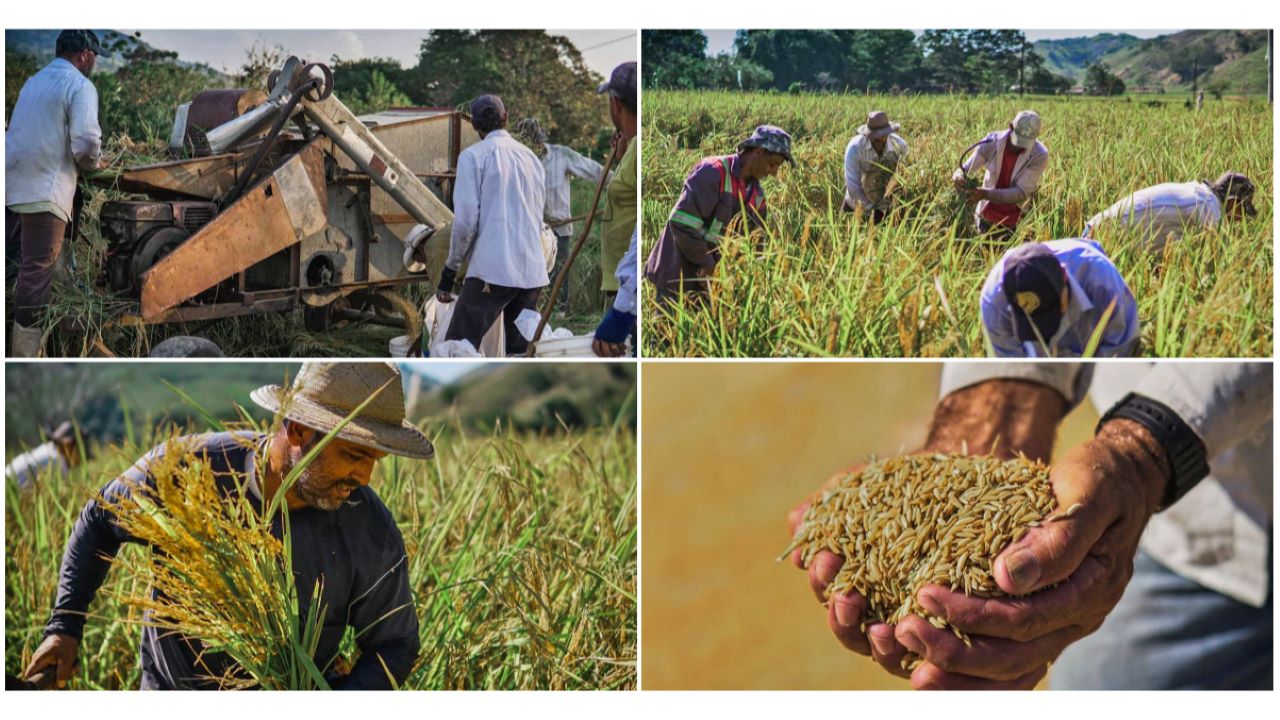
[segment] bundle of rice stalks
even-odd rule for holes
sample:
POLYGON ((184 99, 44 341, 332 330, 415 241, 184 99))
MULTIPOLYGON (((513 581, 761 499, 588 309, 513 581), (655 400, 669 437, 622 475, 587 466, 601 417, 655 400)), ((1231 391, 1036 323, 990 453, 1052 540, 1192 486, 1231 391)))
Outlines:
POLYGON ((149 624, 202 642, 206 652, 226 653, 238 666, 213 679, 225 689, 328 689, 323 673, 313 660, 322 624, 321 588, 318 582, 304 617, 293 577, 287 519, 283 533, 273 532, 271 514, 255 507, 241 487, 234 492, 226 492, 206 462, 170 440, 165 455, 150 465, 155 487, 136 487, 128 497, 107 501, 122 528, 152 548, 152 559, 145 573, 153 593, 123 598, 125 602, 151 612, 149 624))
MULTIPOLYGON (((828 550, 845 558, 844 565, 828 588, 828 595, 855 591, 868 600, 862 628, 875 621, 894 625, 908 614, 918 615, 940 628, 949 627, 943 619, 929 614, 916 600, 918 591, 927 584, 940 584, 976 597, 1003 597, 992 573, 992 563, 1004 548, 1041 523, 1056 504, 1046 465, 1020 457, 1006 462, 990 456, 931 454, 898 456, 874 461, 860 472, 847 474, 819 496, 807 511, 784 558, 799 547, 807 566, 819 551, 828 550)), ((903 667, 915 667, 920 658, 910 655, 903 660, 903 667)), ((970 639, 953 626, 951 630, 968 645, 970 639)))

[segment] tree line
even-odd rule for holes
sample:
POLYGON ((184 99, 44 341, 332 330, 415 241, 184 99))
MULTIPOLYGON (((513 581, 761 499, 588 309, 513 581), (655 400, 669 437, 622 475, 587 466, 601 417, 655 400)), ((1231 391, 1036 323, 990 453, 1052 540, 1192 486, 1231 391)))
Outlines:
MULTIPOLYGON (((699 30, 645 30, 642 36, 643 80, 645 88, 770 90, 790 92, 878 92, 917 91, 999 93, 1022 90, 1035 93, 1060 93, 1072 88, 1072 81, 1045 68, 1045 59, 1035 51, 1021 30, 928 30, 917 36, 912 30, 738 30, 733 51, 707 56, 707 36, 699 30)), ((1123 94, 1123 82, 1099 62, 1089 69, 1085 90, 1095 94, 1123 94)))

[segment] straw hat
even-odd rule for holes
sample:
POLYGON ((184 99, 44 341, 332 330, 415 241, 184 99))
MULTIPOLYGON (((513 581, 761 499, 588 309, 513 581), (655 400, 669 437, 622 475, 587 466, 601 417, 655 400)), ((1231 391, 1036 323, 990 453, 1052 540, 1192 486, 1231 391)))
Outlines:
POLYGON ((435 453, 430 441, 406 420, 403 390, 398 369, 392 363, 324 362, 305 362, 289 390, 275 384, 264 386, 251 392, 250 397, 257 404, 288 419, 328 434, 369 397, 386 385, 368 405, 337 433, 338 437, 360 445, 411 458, 428 459, 435 453))
POLYGON ((868 113, 867 122, 857 129, 857 133, 874 139, 887 136, 898 131, 901 127, 899 123, 891 122, 884 111, 872 111, 868 113))

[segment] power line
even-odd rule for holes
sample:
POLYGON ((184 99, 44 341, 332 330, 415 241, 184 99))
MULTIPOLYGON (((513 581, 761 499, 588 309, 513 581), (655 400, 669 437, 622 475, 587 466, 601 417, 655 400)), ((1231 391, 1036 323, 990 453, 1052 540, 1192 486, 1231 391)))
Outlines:
POLYGON ((632 33, 598 44, 585 48, 579 49, 580 54, 603 47, 626 39, 635 37, 636 33, 632 32, 632 33))

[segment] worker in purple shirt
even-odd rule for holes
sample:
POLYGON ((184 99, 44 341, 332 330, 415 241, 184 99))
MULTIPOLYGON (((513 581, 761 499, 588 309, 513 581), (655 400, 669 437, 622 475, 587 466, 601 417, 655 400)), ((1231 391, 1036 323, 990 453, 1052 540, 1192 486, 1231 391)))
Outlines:
POLYGON ((778 127, 763 125, 756 128, 751 136, 739 143, 733 155, 703 158, 691 171, 658 243, 648 257, 645 268, 645 278, 656 286, 659 301, 671 302, 683 293, 706 294, 706 278, 711 276, 720 257, 719 240, 732 221, 745 215, 748 233, 761 228, 767 212, 762 180, 775 174, 784 162, 793 164, 790 134, 778 127))
MULTIPOLYGON (((433 456, 432 443, 406 419, 400 372, 390 363, 342 363, 310 362, 303 365, 290 390, 270 384, 250 393, 255 403, 284 417, 275 434, 240 431, 178 437, 155 448, 86 504, 74 526, 64 553, 55 602, 44 636, 24 674, 29 680, 55 668, 57 686, 64 686, 74 673, 87 613, 123 543, 138 541, 119 526, 111 507, 156 487, 152 471, 168 453, 193 457, 209 466, 222 492, 230 497, 243 494, 259 509, 270 505, 284 480, 310 450, 372 394, 374 398, 341 429, 284 493, 301 616, 305 616, 318 580, 322 580, 323 625, 313 658, 333 689, 390 689, 406 680, 418 656, 420 642, 403 538, 390 512, 369 485, 375 463, 389 454, 425 460, 433 456), (346 627, 353 628, 360 654, 350 672, 341 676, 334 668, 346 627)), ((140 651, 141 689, 219 689, 219 679, 242 672, 227 654, 209 651, 200 641, 147 624, 151 611, 144 615, 140 651)), ((283 536, 283 515, 273 517, 273 533, 283 536)))
POLYGON ((1007 252, 990 271, 981 293, 980 310, 982 323, 994 354, 1000 357, 1083 357, 1097 331, 1098 341, 1092 352, 1092 357, 1128 357, 1138 354, 1140 327, 1135 298, 1116 267, 1096 242, 1083 239, 1065 239, 1038 243, 1026 243, 1007 252))

